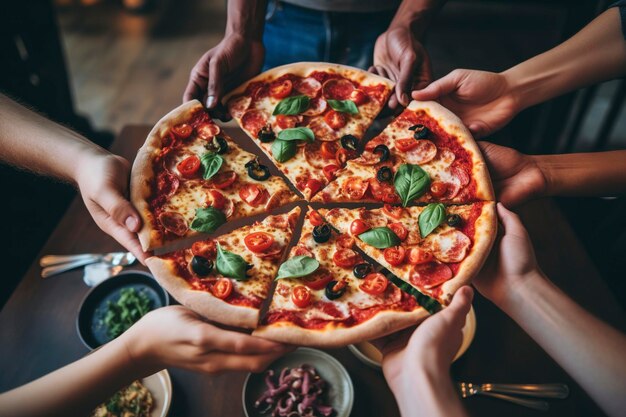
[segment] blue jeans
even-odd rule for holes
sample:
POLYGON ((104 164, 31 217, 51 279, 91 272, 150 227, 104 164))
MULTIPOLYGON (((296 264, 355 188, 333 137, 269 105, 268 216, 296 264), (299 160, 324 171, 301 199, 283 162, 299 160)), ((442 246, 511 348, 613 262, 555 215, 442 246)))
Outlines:
POLYGON ((353 13, 325 12, 308 9, 280 2, 269 1, 263 41, 266 49, 266 53, 263 71, 277 66, 295 62, 308 61, 316 62, 321 61, 349 65, 365 69, 372 65, 374 46, 377 37, 387 29, 394 15, 393 11, 370 13, 353 13))

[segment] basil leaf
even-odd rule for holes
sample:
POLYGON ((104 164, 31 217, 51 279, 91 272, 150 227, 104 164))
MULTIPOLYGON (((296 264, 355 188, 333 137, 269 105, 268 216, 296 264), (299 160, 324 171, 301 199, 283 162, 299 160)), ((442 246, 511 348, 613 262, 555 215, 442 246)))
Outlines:
POLYGON ((203 169, 203 178, 207 180, 214 176, 219 170, 223 164, 224 160, 221 156, 216 153, 210 152, 203 154, 200 158, 203 169))
POLYGON ((205 233, 212 233, 220 226, 226 222, 226 217, 224 213, 212 207, 205 208, 196 209, 195 217, 191 223, 190 228, 193 230, 205 233))
POLYGON ((296 115, 306 110, 309 106, 310 102, 310 98, 305 95, 301 95, 297 96, 288 97, 280 101, 273 111, 273 115, 277 115, 281 114, 286 115, 296 115))
POLYGON ((285 162, 292 158, 297 153, 297 147, 294 141, 286 141, 277 139, 273 143, 271 147, 272 155, 276 161, 281 162, 285 162))
POLYGON ((358 235, 359 239, 360 239, 367 244, 379 249, 383 249, 399 245, 400 244, 400 240, 396 234, 392 230, 387 227, 377 227, 369 230, 358 235))
POLYGON ((216 269, 219 273, 226 277, 242 280, 247 279, 246 272, 248 268, 248 264, 241 256, 222 249, 220 244, 218 242, 217 247, 216 269))
POLYGON ((277 139, 287 141, 298 140, 302 140, 310 142, 314 142, 315 138, 314 132, 310 128, 306 127, 295 127, 282 130, 278 132, 277 139))
POLYGON ((279 268, 276 280, 286 278, 293 278, 306 276, 317 270, 319 266, 319 262, 315 259, 308 256, 296 256, 281 264, 279 268))
POLYGON ((440 203, 431 203, 421 212, 418 218, 420 233, 421 237, 424 238, 433 231, 444 221, 446 217, 446 213, 445 206, 440 203))
POLYGON ((395 285, 403 291, 411 295, 416 299, 417 303, 425 309, 431 314, 433 314, 441 310, 441 306, 439 302, 433 298, 420 292, 419 290, 399 278, 391 273, 387 273, 386 275, 389 280, 395 285))
POLYGON ((327 102, 331 108, 338 112, 353 114, 357 114, 359 113, 358 109, 356 105, 353 101, 349 100, 338 100, 328 99, 327 102))
POLYGON ((403 164, 399 168, 395 175, 394 184, 395 188, 402 200, 402 204, 405 208, 408 203, 424 194, 430 185, 430 176, 422 168, 417 165, 407 164, 403 164))

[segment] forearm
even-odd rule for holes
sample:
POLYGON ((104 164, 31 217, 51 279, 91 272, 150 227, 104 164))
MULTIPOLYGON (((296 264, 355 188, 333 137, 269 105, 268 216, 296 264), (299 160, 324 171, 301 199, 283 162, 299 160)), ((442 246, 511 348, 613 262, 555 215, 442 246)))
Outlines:
POLYGON ((626 42, 623 38, 618 8, 614 7, 606 11, 570 39, 550 50, 526 61, 502 73, 511 85, 511 91, 518 101, 519 110, 526 108, 579 88, 622 76, 626 73, 626 42))
POLYGON ((107 154, 106 151, 73 131, 49 120, 22 106, 0 93, 0 143, 2 150, 0 158, 3 162, 44 175, 53 176, 65 181, 75 182, 78 163, 85 155, 102 154, 107 154))
POLYGON ((563 293, 537 270, 517 288, 513 288, 500 300, 495 300, 496 304, 522 327, 556 362, 560 364, 609 415, 620 415, 626 407, 626 400, 623 394, 626 390, 626 362, 623 358, 623 354, 626 350, 626 336, 590 314, 563 293))
POLYGON ((608 152, 531 156, 544 175, 546 182, 545 194, 549 196, 614 196, 626 194, 626 151, 612 151, 608 152))
POLYGON ((390 25, 389 29, 400 27, 410 28, 412 32, 418 39, 422 38, 431 21, 441 7, 445 4, 446 0, 404 0, 399 7, 390 25))
POLYGON ((238 34, 248 39, 262 41, 267 0, 228 0, 227 14, 226 35, 238 34))

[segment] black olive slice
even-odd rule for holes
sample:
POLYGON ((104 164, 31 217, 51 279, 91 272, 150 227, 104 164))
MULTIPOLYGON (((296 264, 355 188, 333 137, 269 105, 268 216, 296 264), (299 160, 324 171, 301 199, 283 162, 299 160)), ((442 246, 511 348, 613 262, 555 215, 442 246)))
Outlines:
POLYGON ((344 149, 352 150, 353 151, 357 151, 358 147, 358 140, 355 136, 351 135, 348 134, 341 137, 340 141, 341 145, 344 149))
POLYGON ((360 263, 356 265, 355 265, 353 269, 353 273, 356 278, 364 279, 372 270, 372 266, 368 263, 360 263))
POLYGON ((258 163, 258 160, 254 159, 249 161, 244 165, 247 169, 248 176, 255 180, 260 181, 264 181, 268 179, 271 175, 269 168, 266 166, 258 163))
POLYGON ((191 263, 191 267, 194 273, 201 277, 206 276, 210 273, 213 268, 213 262, 205 257, 199 256, 193 256, 191 263))
POLYGON ((447 216, 446 223, 451 227, 458 227, 462 225, 463 221, 462 217, 460 215, 456 214, 451 214, 447 216))
POLYGON ((389 148, 385 145, 384 144, 380 144, 375 147, 373 151, 374 154, 381 154, 379 163, 380 162, 384 162, 388 160, 390 156, 390 152, 389 148))
POLYGON ((384 166, 379 169, 377 173, 377 178, 379 182, 391 182, 393 178, 393 173, 390 167, 384 166))
POLYGON ((321 224, 323 225, 315 226, 312 233, 314 240, 318 243, 324 243, 328 241, 331 235, 331 229, 328 224, 321 224))
POLYGON ((421 124, 417 124, 410 127, 408 129, 414 131, 414 135, 413 135, 415 139, 423 139, 427 138, 430 132, 428 128, 421 124))
POLYGON ((260 141, 264 143, 273 142, 276 138, 276 136, 269 123, 259 130, 257 136, 260 141))
POLYGON ((347 284, 345 282, 331 281, 327 285, 325 289, 325 295, 329 300, 333 300, 337 299, 342 296, 345 292, 347 288, 347 284))

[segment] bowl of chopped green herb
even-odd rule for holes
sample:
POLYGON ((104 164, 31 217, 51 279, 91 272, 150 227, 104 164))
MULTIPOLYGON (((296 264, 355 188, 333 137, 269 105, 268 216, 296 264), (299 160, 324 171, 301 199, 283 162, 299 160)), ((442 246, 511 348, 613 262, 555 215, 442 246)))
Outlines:
POLYGON ((156 281, 149 273, 137 270, 123 272, 102 282, 91 290, 84 299, 80 307, 76 323, 79 336, 82 342, 90 349, 95 349, 119 336, 149 311, 169 305, 169 295, 156 281))

